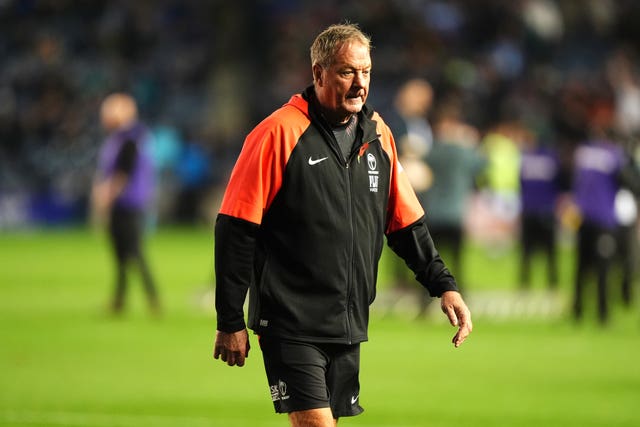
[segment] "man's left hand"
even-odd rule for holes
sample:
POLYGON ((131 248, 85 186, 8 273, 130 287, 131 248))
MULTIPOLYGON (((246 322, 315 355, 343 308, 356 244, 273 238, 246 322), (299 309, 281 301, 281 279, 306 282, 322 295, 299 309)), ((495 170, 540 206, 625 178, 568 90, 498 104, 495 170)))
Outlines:
POLYGON ((470 311, 463 300, 459 292, 453 291, 445 291, 441 297, 441 309, 447 316, 451 324, 458 327, 458 331, 453 338, 452 342, 456 348, 460 346, 470 334, 473 328, 470 311))

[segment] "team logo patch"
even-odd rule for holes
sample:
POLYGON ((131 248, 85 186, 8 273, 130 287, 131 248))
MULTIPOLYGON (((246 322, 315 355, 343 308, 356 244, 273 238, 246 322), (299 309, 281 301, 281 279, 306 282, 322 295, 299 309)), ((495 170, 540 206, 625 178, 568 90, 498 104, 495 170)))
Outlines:
POLYGON ((287 384, 283 381, 279 379, 277 384, 270 385, 270 389, 271 397, 273 402, 281 400, 286 400, 290 397, 287 393, 287 384))
POLYGON ((377 161, 375 157, 372 153, 367 153, 367 163, 369 170, 368 169, 369 181, 369 186, 370 192, 378 192, 378 188, 379 172, 377 169, 377 161))

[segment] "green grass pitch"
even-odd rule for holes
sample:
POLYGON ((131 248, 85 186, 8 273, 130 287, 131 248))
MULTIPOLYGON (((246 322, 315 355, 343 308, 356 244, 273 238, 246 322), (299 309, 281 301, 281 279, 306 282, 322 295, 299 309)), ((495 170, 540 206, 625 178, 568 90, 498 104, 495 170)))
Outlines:
MULTIPOLYGON (((286 417, 273 414, 256 338, 245 368, 230 368, 210 356, 216 324, 210 294, 213 284, 212 229, 161 229, 148 240, 148 254, 160 288, 165 316, 156 320, 147 313, 139 279, 131 283, 128 313, 117 320, 104 314, 114 274, 104 235, 82 229, 0 233, 0 426, 61 426, 112 427, 177 426, 272 427, 287 425, 286 417)), ((358 417, 341 419, 340 426, 405 427, 484 426, 639 427, 640 413, 636 406, 640 397, 640 310, 614 307, 611 325, 605 328, 597 327, 591 308, 584 323, 576 326, 565 314, 551 317, 494 317, 487 310, 474 317, 475 333, 457 350, 449 343, 454 331, 439 315, 417 320, 396 313, 382 315, 374 303, 369 342, 362 345, 361 402, 366 412, 358 417)), ((489 256, 477 248, 467 248, 469 291, 515 292, 515 255, 510 252, 489 256)), ((564 259, 561 298, 569 295, 570 264, 564 259)), ((383 262, 380 288, 388 287, 390 273, 383 262)), ((540 279, 534 286, 543 293, 540 279)))

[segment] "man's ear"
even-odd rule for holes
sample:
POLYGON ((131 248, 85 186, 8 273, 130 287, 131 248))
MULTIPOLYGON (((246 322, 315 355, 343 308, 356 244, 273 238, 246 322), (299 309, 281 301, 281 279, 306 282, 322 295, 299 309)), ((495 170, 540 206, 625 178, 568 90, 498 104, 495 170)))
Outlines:
POLYGON ((322 85, 322 74, 323 68, 319 64, 315 64, 312 66, 312 70, 314 81, 314 82, 320 85, 322 85))

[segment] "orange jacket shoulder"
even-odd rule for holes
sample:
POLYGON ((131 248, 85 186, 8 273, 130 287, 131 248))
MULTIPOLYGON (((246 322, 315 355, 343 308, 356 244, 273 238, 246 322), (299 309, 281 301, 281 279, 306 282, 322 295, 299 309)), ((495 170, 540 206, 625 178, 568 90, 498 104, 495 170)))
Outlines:
POLYGON ((230 177, 221 206, 220 213, 243 219, 257 224, 261 224, 263 214, 270 204, 282 185, 283 174, 291 153, 301 136, 310 124, 307 111, 307 102, 299 95, 294 95, 289 102, 266 118, 251 131, 246 138, 242 149, 230 177))

